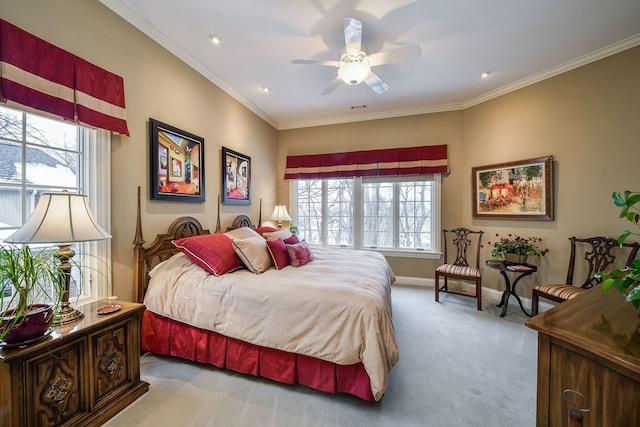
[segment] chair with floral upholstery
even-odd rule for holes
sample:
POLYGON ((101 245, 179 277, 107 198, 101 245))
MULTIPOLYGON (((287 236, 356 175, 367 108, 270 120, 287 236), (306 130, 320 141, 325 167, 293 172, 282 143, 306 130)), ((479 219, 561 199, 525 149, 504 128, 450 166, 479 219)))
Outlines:
POLYGON ((570 237, 571 249, 566 284, 543 284, 534 287, 532 294, 532 301, 531 316, 538 315, 540 297, 559 303, 566 301, 601 283, 602 279, 597 273, 606 270, 608 266, 614 265, 617 256, 626 256, 624 266, 628 266, 636 257, 640 245, 636 243, 625 243, 621 246, 615 238, 605 237, 598 237, 582 238, 570 237), (578 281, 582 283, 574 284, 578 281))
POLYGON ((479 266, 480 258, 480 250, 483 231, 475 231, 465 228, 456 228, 448 230, 443 228, 443 253, 444 263, 436 268, 435 275, 435 301, 439 303, 439 293, 442 292, 477 298, 477 310, 482 310, 481 277, 479 266), (473 282, 475 289, 475 294, 466 293, 461 290, 450 289, 448 281, 450 279, 459 280, 465 282, 473 282), (449 263, 449 252, 455 248, 455 258, 449 263), (440 288, 440 277, 444 278, 444 284, 440 288))

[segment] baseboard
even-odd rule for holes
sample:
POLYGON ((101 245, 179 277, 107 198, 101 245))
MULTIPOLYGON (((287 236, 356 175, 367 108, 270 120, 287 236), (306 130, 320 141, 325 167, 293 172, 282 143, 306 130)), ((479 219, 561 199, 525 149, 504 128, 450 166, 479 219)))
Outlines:
MULTIPOLYGON (((428 288, 435 289, 435 280, 431 278, 425 278, 405 276, 396 276, 396 281, 394 285, 403 286, 428 288)), ((485 287, 482 288, 483 301, 490 303, 498 303, 502 297, 503 291, 485 287)), ((539 312, 542 312, 554 307, 555 305, 543 301, 539 301, 539 312)), ((521 299, 526 309, 531 309, 531 298, 520 296, 521 299)), ((462 289, 470 293, 473 293, 473 285, 461 284, 462 289)))

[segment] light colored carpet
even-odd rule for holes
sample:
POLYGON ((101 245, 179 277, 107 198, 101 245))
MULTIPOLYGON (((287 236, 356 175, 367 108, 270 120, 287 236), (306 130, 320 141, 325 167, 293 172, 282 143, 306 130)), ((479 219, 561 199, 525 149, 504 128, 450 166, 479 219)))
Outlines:
POLYGON ((142 379, 150 383, 150 391, 108 422, 106 426, 276 426, 280 427, 379 426, 467 426, 518 427, 535 425, 537 333, 524 326, 525 317, 513 298, 505 318, 498 317, 500 310, 486 301, 482 312, 475 311, 475 299, 443 294, 440 303, 435 303, 433 290, 395 286, 392 293, 394 322, 401 359, 391 372, 388 390, 380 402, 365 402, 348 395, 329 395, 301 386, 291 386, 176 359, 147 354, 142 357, 142 379))

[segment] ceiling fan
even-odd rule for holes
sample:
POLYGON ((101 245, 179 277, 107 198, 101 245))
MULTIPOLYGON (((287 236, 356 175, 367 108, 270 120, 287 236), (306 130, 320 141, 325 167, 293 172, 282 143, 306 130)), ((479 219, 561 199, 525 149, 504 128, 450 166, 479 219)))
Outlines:
POLYGON ((297 64, 332 66, 338 68, 338 75, 334 80, 321 94, 325 95, 329 94, 342 82, 352 85, 357 85, 363 82, 378 94, 383 94, 390 86, 372 71, 372 67, 410 59, 417 59, 421 54, 421 48, 417 45, 408 46, 381 52, 370 54, 361 47, 362 33, 362 24, 359 20, 352 18, 343 18, 346 51, 337 61, 293 59, 292 63, 297 64))

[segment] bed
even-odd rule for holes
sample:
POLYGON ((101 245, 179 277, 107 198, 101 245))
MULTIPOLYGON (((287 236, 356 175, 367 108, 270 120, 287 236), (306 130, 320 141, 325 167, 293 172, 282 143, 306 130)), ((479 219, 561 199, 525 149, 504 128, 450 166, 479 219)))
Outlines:
POLYGON ((140 345, 144 351, 178 357, 289 384, 301 384, 327 393, 347 393, 369 401, 379 401, 387 388, 389 374, 399 357, 391 316, 391 286, 395 278, 384 257, 377 252, 340 249, 310 248, 312 260, 298 267, 289 266, 269 267, 257 275, 245 266, 216 276, 199 265, 181 243, 196 241, 226 241, 229 237, 235 246, 245 240, 258 241, 251 233, 250 220, 242 215, 235 219, 233 228, 222 234, 218 223, 216 233, 210 233, 193 217, 181 217, 173 221, 166 233, 159 234, 147 248, 144 244, 139 211, 134 248, 135 299, 145 304, 140 345))

